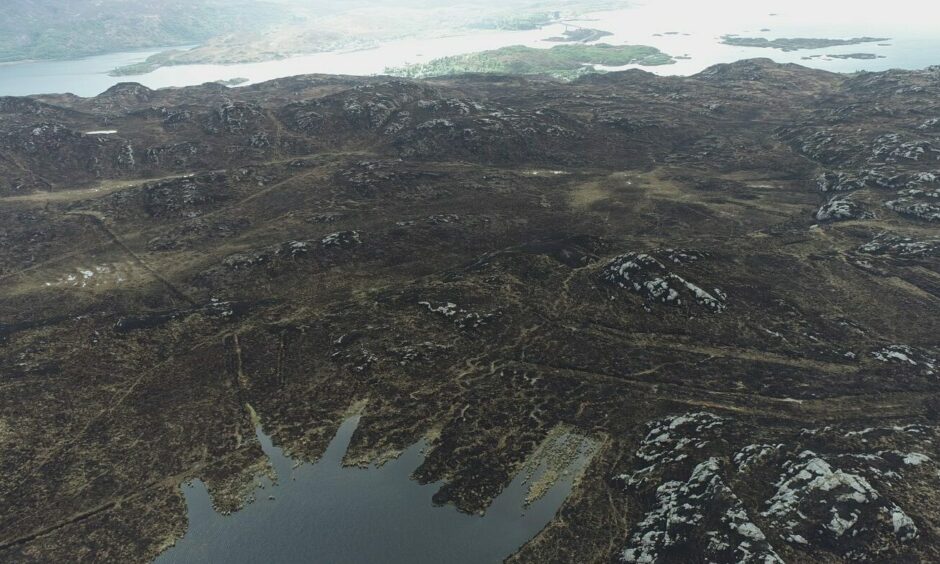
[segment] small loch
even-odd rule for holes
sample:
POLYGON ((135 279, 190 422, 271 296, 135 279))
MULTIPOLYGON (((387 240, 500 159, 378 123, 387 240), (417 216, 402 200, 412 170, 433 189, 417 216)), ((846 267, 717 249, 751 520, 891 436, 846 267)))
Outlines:
POLYGON ((264 479, 264 487, 255 491, 256 500, 230 516, 215 513, 203 482, 182 485, 190 524, 185 536, 155 560, 161 564, 200 562, 248 563, 253 562, 304 563, 474 563, 500 562, 537 534, 552 518, 571 491, 576 478, 592 456, 593 446, 586 438, 576 445, 576 455, 558 473, 560 477, 537 500, 525 506, 530 487, 546 469, 544 464, 532 472, 521 472, 482 515, 467 515, 450 506, 434 506, 432 496, 442 484, 421 485, 409 477, 422 462, 425 444, 413 445, 398 458, 378 467, 358 468, 344 467, 341 461, 360 418, 351 417, 342 424, 322 458, 315 464, 298 464, 286 456, 259 428, 256 434, 278 477, 276 483, 264 479))

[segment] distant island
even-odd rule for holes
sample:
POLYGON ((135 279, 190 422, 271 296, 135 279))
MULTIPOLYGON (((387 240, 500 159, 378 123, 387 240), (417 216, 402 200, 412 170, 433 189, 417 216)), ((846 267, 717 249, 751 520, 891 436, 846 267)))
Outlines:
POLYGON ((884 42, 891 38, 861 37, 846 39, 808 38, 781 38, 770 40, 765 38, 741 37, 734 35, 726 35, 721 37, 721 43, 729 45, 744 47, 771 48, 786 51, 793 51, 805 49, 817 49, 838 46, 861 44, 865 43, 884 42))
POLYGON ((115 68, 109 72, 110 76, 132 76, 146 74, 165 66, 200 64, 234 64, 260 62, 283 59, 288 57, 323 52, 372 48, 378 44, 376 40, 355 37, 338 33, 294 28, 282 28, 282 33, 273 39, 266 33, 231 36, 209 40, 204 44, 192 49, 173 49, 153 54, 143 61, 115 68))
POLYGON ((839 59, 871 60, 881 58, 886 58, 886 56, 869 53, 851 53, 847 54, 832 54, 826 55, 830 58, 839 59))
POLYGON ((550 42, 579 42, 584 43, 596 41, 604 37, 612 35, 612 33, 606 31, 588 28, 580 28, 569 29, 565 30, 561 36, 551 37, 544 40, 550 42))
POLYGON ((122 76, 132 76, 146 74, 154 71, 163 66, 173 65, 174 57, 184 54, 184 50, 173 49, 151 55, 145 60, 141 62, 122 66, 109 71, 109 76, 119 77, 122 76))
POLYGON ((219 84, 226 86, 237 86, 249 82, 249 79, 244 77, 236 77, 228 79, 215 81, 219 84))
POLYGON ((869 53, 849 53, 847 54, 818 54, 803 56, 802 60, 810 60, 821 59, 825 60, 832 59, 838 59, 847 60, 851 59, 862 60, 872 60, 882 58, 886 58, 886 56, 869 53))
MULTIPOLYGON (((61 0, 8 0, 4 5, 4 18, 0 18, 0 63, 45 60, 58 60, 138 50, 161 51, 143 61, 111 70, 111 76, 144 75, 164 66, 200 64, 237 64, 269 61, 317 53, 372 48, 384 43, 411 38, 432 38, 488 31, 532 30, 576 18, 588 12, 622 7, 622 0, 527 0, 524 6, 501 2, 477 4, 465 3, 405 9, 385 0, 358 0, 354 2, 304 2, 280 0, 162 0, 142 3, 123 0, 69 0, 66 10, 61 0), (105 4, 107 17, 100 16, 105 4)), ((564 42, 595 41, 607 33, 577 30, 560 38, 564 42)))
MULTIPOLYGON (((494 4, 479 6, 452 6, 431 10, 399 10, 375 0, 366 0, 365 5, 337 6, 324 13, 295 4, 289 4, 293 19, 289 22, 217 35, 199 42, 195 48, 166 50, 152 55, 143 61, 115 68, 108 73, 112 76, 130 76, 146 74, 164 66, 202 64, 222 65, 261 62, 317 53, 358 50, 374 48, 385 42, 412 37, 435 37, 493 31, 532 30, 573 18, 589 11, 614 8, 618 3, 614 0, 536 0, 523 9, 494 4)), ((573 27, 552 41, 571 43, 595 41, 610 34, 606 31, 573 27)))
POLYGON ((427 62, 385 69, 386 74, 402 77, 417 78, 443 76, 470 73, 544 74, 566 80, 571 80, 588 73, 598 72, 592 65, 620 66, 634 64, 649 66, 675 63, 672 57, 651 46, 598 44, 592 45, 577 44, 573 45, 560 45, 547 49, 513 46, 487 51, 440 58, 427 62))

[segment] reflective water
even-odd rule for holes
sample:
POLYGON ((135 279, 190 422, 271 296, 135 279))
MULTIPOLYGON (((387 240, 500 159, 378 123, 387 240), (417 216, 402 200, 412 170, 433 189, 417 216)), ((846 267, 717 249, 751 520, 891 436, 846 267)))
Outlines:
MULTIPOLYGON (((870 0, 711 0, 633 0, 629 8, 586 15, 575 24, 610 31, 615 35, 603 38, 604 42, 654 45, 670 55, 691 57, 671 65, 643 68, 659 74, 692 74, 716 63, 736 61, 743 58, 762 57, 840 72, 894 68, 919 68, 940 63, 940 3, 935 0, 914 0, 893 4, 870 0), (736 47, 719 43, 725 33, 751 37, 782 38, 805 37, 814 38, 889 37, 888 46, 874 43, 788 52, 773 49, 736 47), (885 57, 868 60, 826 59, 827 54, 870 53, 885 57)), ((246 77, 249 84, 281 77, 309 73, 369 75, 382 73, 386 67, 517 44, 546 48, 556 45, 542 40, 562 33, 564 26, 555 24, 538 30, 481 32, 449 37, 392 41, 372 50, 323 53, 265 62, 231 65, 194 65, 165 67, 145 75, 130 77, 109 77, 107 70, 146 59, 153 51, 115 54, 78 60, 0 65, 0 95, 21 95, 67 91, 84 96, 96 95, 120 81, 136 81, 152 88, 193 85, 209 81, 246 77)))
POLYGON ((400 40, 384 44, 375 49, 321 53, 263 62, 228 65, 189 65, 164 67, 143 75, 124 77, 111 77, 106 73, 116 67, 143 61, 154 51, 115 54, 72 61, 41 62, 0 65, 0 95, 19 95, 68 92, 82 96, 93 96, 120 82, 138 82, 152 88, 195 85, 212 81, 247 78, 245 85, 287 76, 312 73, 367 75, 381 74, 386 68, 446 56, 492 49, 513 45, 551 46, 542 39, 560 34, 564 28, 559 24, 536 30, 480 32, 448 37, 400 40))
POLYGON ((690 56, 671 65, 656 67, 639 67, 658 74, 681 75, 693 74, 717 63, 726 63, 749 58, 766 57, 782 63, 794 63, 835 72, 876 71, 892 68, 918 69, 940 63, 940 4, 934 0, 915 0, 896 6, 872 0, 710 0, 706 2, 693 2, 689 0, 639 0, 629 9, 590 14, 577 23, 586 27, 596 27, 612 32, 604 41, 614 44, 629 43, 652 45, 673 56, 690 56), (819 38, 842 39, 857 37, 891 38, 887 41, 786 52, 777 49, 733 46, 721 43, 721 35, 765 38, 819 38), (847 59, 828 59, 827 54, 869 53, 885 57, 869 60, 847 59))
POLYGON ((142 61, 163 49, 123 52, 66 61, 45 61, 4 64, 0 64, 0 95, 22 96, 32 94, 69 92, 83 96, 97 95, 123 80, 106 74, 111 70, 118 67, 142 61))
MULTIPOLYGON (((422 444, 411 447, 397 459, 375 469, 344 468, 340 463, 359 418, 351 418, 343 424, 320 462, 294 467, 294 463, 259 430, 258 436, 278 475, 278 483, 257 491, 258 500, 232 515, 222 516, 213 511, 209 496, 202 482, 184 486, 190 525, 186 536, 156 561, 162 563, 219 562, 327 563, 332 564, 373 562, 394 563, 498 563, 535 535, 549 522, 571 490, 574 472, 570 472, 543 497, 525 509, 522 505, 528 489, 520 475, 494 502, 483 517, 464 514, 449 506, 435 507, 430 499, 441 484, 420 485, 408 477, 422 462, 422 444)), ((586 462, 582 457, 575 465, 586 462)))

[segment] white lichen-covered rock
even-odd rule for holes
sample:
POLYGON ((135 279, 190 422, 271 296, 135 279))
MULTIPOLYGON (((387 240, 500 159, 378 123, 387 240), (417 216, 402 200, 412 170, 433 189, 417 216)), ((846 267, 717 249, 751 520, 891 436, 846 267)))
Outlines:
POLYGON ((451 302, 447 302, 439 304, 433 304, 427 301, 422 301, 418 304, 425 306, 429 311, 443 315, 445 317, 454 317, 458 311, 457 304, 451 302))
POLYGON ((241 252, 229 255, 223 259, 222 265, 233 270, 245 270, 262 265, 273 267, 287 264, 296 260, 301 260, 310 255, 315 255, 317 250, 322 247, 321 255, 327 253, 329 249, 352 247, 361 243, 359 233, 355 231, 345 231, 331 234, 319 239, 293 240, 249 251, 241 252))
POLYGON ((649 563, 663 561, 703 561, 771 564, 783 562, 774 550, 761 530, 749 517, 744 505, 723 480, 717 458, 709 458, 695 467, 686 481, 667 481, 657 488, 655 505, 636 526, 622 555, 622 561, 630 563, 649 563), (699 548, 694 555, 687 550, 692 540, 704 540, 704 548, 699 548))
POLYGON ((653 421, 648 424, 648 432, 642 440, 636 452, 636 457, 647 465, 632 473, 619 476, 629 487, 640 487, 646 485, 658 475, 661 470, 670 465, 688 459, 691 454, 707 446, 720 432, 727 420, 707 412, 690 412, 653 421))
POLYGON ((909 196, 904 196, 885 203, 885 207, 903 215, 931 222, 940 221, 940 204, 918 200, 909 196))
POLYGON ((407 111, 399 111, 386 126, 383 131, 383 135, 390 136, 395 135, 403 131, 410 126, 412 123, 411 113, 407 111))
POLYGON ((782 444, 751 444, 744 447, 733 456, 733 461, 737 467, 738 472, 746 472, 751 468, 768 460, 781 450, 785 446, 782 444))
POLYGON ((704 257, 704 253, 683 250, 668 249, 647 253, 629 252, 616 257, 607 263, 602 272, 602 278, 606 281, 639 294, 648 302, 678 305, 685 303, 694 303, 714 312, 722 312, 726 307, 726 296, 720 289, 714 288, 709 291, 666 268, 664 261, 681 265, 696 261, 704 257))
POLYGON ((320 242, 323 247, 348 247, 360 244, 361 240, 360 235, 358 231, 342 231, 329 234, 322 238, 320 242))
POLYGON ((677 264, 689 264, 708 258, 708 254, 704 252, 692 249, 680 249, 668 248, 658 252, 663 256, 663 261, 671 262, 677 264))
POLYGON ((858 146, 827 128, 808 135, 799 135, 792 141, 795 149, 813 160, 824 163, 833 163, 840 162, 858 152, 858 146))
POLYGON ((885 233, 881 233, 873 238, 873 240, 860 246, 858 250, 863 253, 874 255, 887 255, 901 257, 917 257, 940 256, 940 237, 917 240, 910 237, 906 237, 885 233))
POLYGON ((776 493, 766 502, 767 508, 761 515, 770 519, 783 537, 796 544, 820 544, 834 547, 845 555, 851 554, 857 547, 864 546, 867 552, 874 553, 891 543, 913 539, 918 533, 915 525, 901 508, 878 492, 864 476, 834 467, 822 456, 807 450, 783 464, 783 473, 776 484, 776 493), (895 521, 900 527, 893 527, 895 521))
POLYGON ((133 168, 136 164, 135 152, 132 145, 128 142, 123 145, 117 157, 117 162, 120 167, 129 168, 133 168))
POLYGON ((452 129, 456 126, 453 122, 447 119, 437 118, 439 119, 433 119, 422 123, 417 126, 416 130, 439 129, 452 129))
POLYGON ((455 326, 459 329, 477 329, 489 324, 501 315, 501 311, 497 310, 492 312, 482 313, 471 311, 458 307, 456 303, 450 302, 441 302, 421 301, 417 304, 426 307, 428 311, 452 320, 455 326))
POLYGON ((901 161, 933 161, 938 160, 939 150, 932 145, 929 140, 905 141, 897 132, 880 136, 873 141, 871 162, 894 163, 901 161))
POLYGON ((816 214, 817 221, 837 221, 859 219, 865 219, 875 217, 870 211, 865 210, 861 204, 847 196, 838 196, 831 199, 820 207, 816 214))
POLYGON ((866 183, 865 178, 844 172, 826 172, 817 177, 817 186, 820 192, 836 192, 856 190, 863 188, 866 183))
POLYGON ((781 442, 738 443, 742 434, 755 432, 730 417, 722 417, 706 412, 691 412, 652 420, 636 450, 631 470, 618 476, 644 512, 620 554, 624 562, 780 562, 772 543, 789 543, 793 553, 811 559, 823 553, 848 560, 871 559, 876 554, 884 561, 898 561, 919 535, 917 515, 911 515, 892 498, 897 489, 932 480, 938 475, 934 457, 937 429, 920 423, 854 430, 835 424, 815 429, 792 430, 773 434, 781 442), (825 445, 826 452, 815 452, 815 445, 825 445))
POLYGON ((905 465, 912 466, 918 466, 931 460, 930 457, 922 453, 911 452, 904 455, 902 460, 905 465))
POLYGON ((879 167, 864 172, 866 180, 877 187, 888 189, 899 190, 907 189, 911 190, 929 188, 936 185, 940 185, 940 170, 917 171, 913 172, 899 171, 896 168, 890 167, 885 168, 879 167))
POLYGON ((859 430, 849 431, 845 433, 845 437, 850 437, 876 435, 883 436, 897 434, 909 435, 918 438, 928 438, 932 436, 934 429, 924 425, 918 424, 909 424, 907 425, 896 425, 888 427, 867 427, 859 430))
POLYGON ((937 358, 931 353, 925 349, 914 347, 908 345, 894 344, 879 349, 872 352, 872 356, 878 361, 909 367, 914 367, 918 368, 926 375, 931 376, 936 374, 938 362, 937 358))
POLYGON ((285 259, 294 259, 305 255, 312 250, 315 241, 307 240, 291 240, 283 243, 256 250, 232 254, 223 259, 223 265, 234 270, 244 270, 258 265, 271 264, 281 262, 285 259))
POLYGON ((422 100, 417 103, 417 106, 422 109, 437 113, 441 112, 449 114, 467 115, 486 110, 486 107, 479 103, 470 99, 448 98, 447 99, 431 100, 422 100))
POLYGON ((445 224, 456 223, 461 220, 460 216, 456 214, 437 214, 426 217, 426 221, 433 225, 440 225, 445 224))
POLYGON ((921 130, 940 130, 940 118, 930 118, 921 123, 917 128, 921 130))

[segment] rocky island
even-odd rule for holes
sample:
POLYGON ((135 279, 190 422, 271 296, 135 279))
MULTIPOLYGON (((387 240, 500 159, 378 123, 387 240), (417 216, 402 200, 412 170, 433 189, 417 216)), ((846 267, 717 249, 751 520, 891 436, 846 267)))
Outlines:
POLYGON ((319 460, 351 410, 362 415, 342 458, 350 464, 389 460, 424 440, 426 455, 409 475, 434 489, 426 501, 467 513, 482 513, 555 436, 573 434, 594 444, 592 457, 552 520, 506 559, 510 562, 927 562, 940 560, 940 346, 940 68, 841 75, 758 59, 718 65, 690 77, 659 77, 641 70, 587 75, 568 81, 497 73, 418 79, 308 75, 231 89, 219 84, 156 90, 125 82, 92 99, 66 95, 0 98, 0 483, 0 562, 150 561, 186 536, 189 526, 181 485, 199 479, 217 512, 236 514, 256 497, 256 484, 272 470, 255 428, 297 463, 319 460))
POLYGON ((586 43, 596 41, 608 36, 613 35, 609 32, 595 29, 577 27, 579 28, 566 29, 561 36, 552 37, 545 40, 552 42, 575 42, 586 43))
POLYGON ((621 66, 632 64, 647 66, 670 64, 674 62, 673 58, 654 47, 639 45, 613 45, 601 43, 588 45, 558 45, 548 49, 543 49, 520 46, 505 47, 500 49, 441 58, 427 62, 386 69, 388 75, 411 78, 422 78, 472 73, 508 73, 524 75, 542 74, 561 79, 572 79, 587 74, 599 72, 594 65, 621 66))
POLYGON ((885 58, 885 56, 871 53, 850 53, 846 54, 830 54, 826 57, 837 59, 869 60, 880 58, 885 58))
POLYGON ((735 35, 726 35, 721 37, 721 42, 728 45, 746 47, 770 48, 785 51, 793 51, 807 49, 817 49, 838 46, 883 42, 890 38, 862 37, 843 39, 809 38, 782 38, 772 39, 753 37, 742 37, 735 35))

